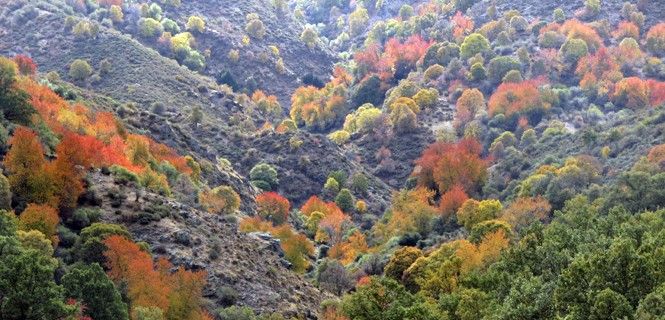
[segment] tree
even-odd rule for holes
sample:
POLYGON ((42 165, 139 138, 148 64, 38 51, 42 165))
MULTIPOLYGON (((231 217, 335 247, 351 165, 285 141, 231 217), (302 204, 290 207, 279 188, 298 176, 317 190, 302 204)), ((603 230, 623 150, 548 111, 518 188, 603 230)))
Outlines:
POLYGON ((279 183, 278 174, 274 167, 266 163, 259 163, 253 167, 250 171, 250 178, 253 184, 261 189, 265 191, 269 191, 277 187, 279 183))
POLYGON ((57 211, 51 207, 44 205, 29 204, 25 210, 20 214, 20 226, 21 230, 29 231, 30 230, 36 230, 42 232, 46 237, 50 239, 54 247, 56 247, 58 242, 57 231, 57 226, 59 222, 59 217, 57 211))
POLYGON ((484 96, 480 90, 474 88, 472 89, 467 89, 463 91, 461 96, 458 99, 455 105, 456 107, 455 122, 461 124, 465 124, 474 119, 476 115, 485 110, 486 110, 486 105, 484 96))
POLYGON ((353 210, 353 207, 355 200, 350 190, 346 188, 342 188, 335 198, 335 202, 340 209, 345 212, 349 212, 353 210))
POLYGON ((655 25, 647 32, 646 39, 646 46, 648 50, 655 54, 659 56, 665 55, 665 23, 662 22, 655 25))
POLYGON ((145 38, 150 39, 154 39, 160 36, 164 32, 164 28, 158 20, 149 17, 147 18, 141 18, 137 21, 138 27, 139 35, 145 38))
POLYGON ((54 280, 54 274, 57 267, 57 261, 37 250, 22 250, 11 238, 3 237, 0 240, 0 245, 3 249, 3 253, 0 257, 0 298, 0 318, 10 320, 34 320, 63 318, 74 311, 64 304, 63 293, 63 288, 56 284, 54 280))
POLYGON ((491 59, 488 65, 488 75, 489 79, 495 84, 500 83, 505 75, 512 70, 520 70, 521 66, 518 60, 512 57, 508 56, 499 56, 491 59))
POLYGON ((484 221, 496 218, 503 209, 501 203, 497 200, 486 200, 478 201, 473 199, 469 199, 461 206, 457 212, 457 221, 470 231, 474 225, 484 221))
POLYGON ((109 278, 117 284, 125 283, 127 287, 127 295, 132 304, 132 308, 139 306, 149 307, 152 306, 158 307, 163 310, 167 310, 169 303, 168 298, 171 288, 165 283, 165 279, 155 270, 152 259, 149 254, 141 250, 137 244, 122 236, 115 235, 111 235, 103 241, 107 248, 104 254, 109 278))
POLYGON ((106 260, 103 253, 107 250, 107 248, 103 241, 108 237, 114 235, 131 238, 130 234, 123 226, 98 222, 82 229, 80 233, 80 236, 75 245, 75 250, 78 254, 79 259, 87 263, 94 263, 105 264, 106 260))
POLYGON ((468 196, 461 185, 456 185, 442 195, 439 201, 439 211, 442 217, 446 219, 450 219, 464 203, 468 198, 468 196))
POLYGON ((36 73, 37 67, 33 60, 29 57, 24 55, 16 55, 13 59, 17 66, 20 74, 26 76, 34 76, 36 73))
POLYGON ((414 173, 418 180, 418 184, 421 186, 438 190, 439 194, 444 194, 454 187, 459 185, 468 193, 475 191, 478 186, 485 180, 487 173, 486 169, 487 165, 487 161, 480 157, 482 150, 481 146, 476 140, 470 139, 465 139, 455 143, 435 143, 431 145, 425 150, 420 158, 416 161, 417 167, 414 173))
POLYGON ((336 260, 327 259, 322 263, 320 264, 317 270, 317 277, 316 279, 320 288, 327 290, 339 296, 351 289, 354 285, 353 281, 347 271, 341 263, 336 260))
POLYGON ((364 32, 369 22, 369 15, 367 9, 363 8, 362 6, 358 6, 354 12, 349 15, 349 25, 350 33, 354 36, 360 35, 363 31, 364 32))
POLYGON ((518 83, 505 83, 501 84, 490 98, 488 102, 488 109, 490 116, 494 116, 498 114, 502 114, 508 117, 515 115, 525 115, 529 116, 530 123, 538 123, 542 117, 542 113, 546 110, 547 105, 544 102, 538 87, 539 82, 535 80, 528 80, 518 83))
POLYGON ((93 71, 92 67, 89 65, 87 61, 80 59, 75 59, 70 65, 69 72, 69 76, 73 79, 77 81, 83 81, 87 79, 91 74, 92 76, 93 71))
POLYGON ((189 31, 195 31, 201 33, 205 32, 205 22, 202 17, 196 16, 190 16, 186 24, 186 29, 189 31))
POLYGON ((490 50, 490 45, 488 40, 482 35, 478 33, 473 33, 465 38, 463 42, 460 47, 460 54, 463 59, 468 59, 478 54, 482 54, 490 50))
POLYGON ((251 36, 258 39, 263 39, 266 33, 266 30, 263 22, 259 19, 252 19, 246 24, 245 31, 251 36))
POLYGON ((17 64, 13 61, 4 57, 0 57, 0 107, 5 119, 19 124, 28 125, 32 123, 31 116, 35 111, 29 102, 30 96, 25 92, 16 87, 16 77, 18 70, 17 64))
POLYGON ((117 319, 124 320, 129 319, 126 304, 122 301, 122 297, 114 285, 109 279, 100 265, 96 263, 85 265, 80 263, 74 265, 62 278, 62 283, 65 290, 65 296, 69 298, 75 299, 85 305, 84 314, 96 320, 113 320, 117 319))
POLYGON ((204 190, 199 193, 199 201, 208 212, 218 214, 218 213, 227 214, 232 214, 240 208, 241 200, 239 195, 229 186, 219 186, 211 190, 204 190))
POLYGON ((385 276, 396 280, 401 281, 403 273, 407 269, 419 258, 423 256, 423 252, 419 249, 415 247, 402 247, 395 251, 386 265, 384 270, 385 276))
POLYGON ((637 77, 631 77, 623 79, 616 84, 614 92, 611 97, 613 102, 619 106, 634 109, 639 109, 650 106, 650 89, 647 82, 637 77))
POLYGON ((501 214, 501 219, 507 221, 514 229, 519 230, 537 221, 545 222, 551 210, 551 206, 547 200, 541 197, 523 197, 514 200, 501 214))
POLYGON ((9 210, 11 209, 12 199, 12 194, 10 189, 11 187, 8 179, 4 175, 0 173, 0 210, 9 210))
POLYGON ((563 45, 560 50, 560 52, 563 57, 565 62, 569 64, 574 65, 578 62, 579 59, 587 55, 589 51, 587 45, 585 41, 581 39, 569 38, 563 45))
POLYGON ((53 197, 53 189, 46 171, 46 163, 42 146, 35 132, 25 127, 18 127, 9 141, 11 147, 4 160, 4 164, 9 174, 9 183, 13 192, 22 199, 29 202, 40 203, 45 203, 51 201, 53 197))
POLYGON ((308 27, 305 27, 300 37, 301 42, 302 41, 311 49, 315 47, 318 39, 318 35, 315 29, 311 26, 306 26, 308 27))
POLYGON ((265 192, 257 196, 256 200, 257 206, 257 211, 260 216, 265 219, 271 221, 276 225, 281 225, 287 221, 290 209, 290 205, 289 200, 274 192, 265 192))

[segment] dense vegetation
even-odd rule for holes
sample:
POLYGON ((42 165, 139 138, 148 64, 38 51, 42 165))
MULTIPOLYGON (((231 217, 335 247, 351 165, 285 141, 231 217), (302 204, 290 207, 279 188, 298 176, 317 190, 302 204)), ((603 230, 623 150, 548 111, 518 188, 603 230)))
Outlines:
MULTIPOLYGON (((289 73, 279 52, 288 50, 266 42, 275 36, 274 23, 254 12, 243 12, 243 25, 225 28, 241 41, 214 47, 220 21, 192 11, 193 4, 176 1, 57 1, 21 6, 19 18, 34 19, 47 5, 63 5, 69 13, 64 22, 66 36, 93 41, 106 32, 122 32, 187 68, 183 73, 214 76, 217 83, 213 95, 228 95, 244 118, 223 120, 259 130, 252 136, 257 147, 279 155, 256 160, 254 145, 245 150, 250 161, 234 163, 209 151, 185 154, 124 113, 142 113, 158 120, 167 111, 159 100, 140 112, 130 102, 110 113, 92 93, 115 67, 107 58, 98 63, 82 57, 68 61, 65 80, 56 71, 41 70, 27 54, 0 57, 0 141, 3 173, 0 177, 0 319, 276 319, 288 318, 351 319, 662 319, 665 315, 665 68, 665 24, 662 16, 648 17, 655 1, 625 2, 616 13, 600 7, 613 1, 571 1, 551 12, 519 12, 490 1, 434 0, 395 4, 391 1, 272 1, 270 9, 298 20, 298 39, 311 51, 329 49, 340 59, 325 80, 311 73, 298 75, 300 86, 292 92, 289 106, 265 87, 209 67, 206 60, 220 57, 231 66, 252 55, 280 74, 289 73), (138 240, 142 235, 130 232, 128 224, 171 224, 169 208, 162 207, 155 213, 104 212, 104 201, 94 196, 103 174, 124 188, 109 193, 114 209, 131 194, 150 193, 188 205, 220 226, 228 224, 262 241, 281 258, 282 264, 323 291, 318 313, 292 303, 294 310, 253 310, 250 297, 262 292, 239 292, 228 286, 212 287, 209 280, 234 282, 222 270, 206 269, 138 240), (320 152, 333 152, 345 166, 317 161, 318 170, 326 172, 318 190, 305 189, 288 171, 306 171, 320 152), (295 188, 308 197, 292 198, 287 193, 295 188), (265 52, 246 52, 259 46, 265 52)), ((214 107, 188 107, 186 119, 192 131, 209 130, 209 119, 222 116, 214 107)), ((223 259, 227 248, 216 243, 207 260, 223 259)), ((240 274, 253 267, 234 260, 240 274)), ((192 96, 208 94, 209 88, 198 87, 192 96)), ((273 277, 279 272, 273 266, 263 277, 273 277)), ((190 245, 190 237, 181 233, 179 241, 190 245)), ((223 133, 240 141, 240 132, 223 133)), ((198 225, 203 222, 190 218, 185 224, 198 225)))

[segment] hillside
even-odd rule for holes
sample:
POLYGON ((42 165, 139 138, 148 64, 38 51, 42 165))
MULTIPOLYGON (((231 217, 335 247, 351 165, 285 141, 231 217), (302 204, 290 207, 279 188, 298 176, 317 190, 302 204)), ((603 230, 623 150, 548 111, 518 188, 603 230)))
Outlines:
POLYGON ((293 319, 349 320, 658 319, 665 318, 664 234, 665 208, 665 7, 657 0, 567 0, 545 1, 487 0, 202 0, 0 0, 0 315, 0 319, 162 320, 293 319))

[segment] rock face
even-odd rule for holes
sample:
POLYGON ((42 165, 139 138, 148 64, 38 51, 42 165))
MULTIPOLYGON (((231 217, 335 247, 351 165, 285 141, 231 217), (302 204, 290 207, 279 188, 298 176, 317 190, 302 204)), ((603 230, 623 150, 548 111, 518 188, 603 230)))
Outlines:
POLYGON ((167 198, 138 189, 131 185, 118 185, 111 176, 95 172, 88 179, 104 221, 126 226, 136 241, 143 241, 149 244, 154 256, 168 258, 174 265, 196 270, 206 270, 208 277, 204 295, 209 301, 210 310, 226 306, 236 298, 235 304, 248 306, 259 312, 276 312, 288 317, 316 319, 321 301, 328 296, 302 277, 288 269, 289 263, 281 257, 282 253, 278 241, 266 234, 246 234, 238 232, 235 217, 227 217, 205 213, 167 198))

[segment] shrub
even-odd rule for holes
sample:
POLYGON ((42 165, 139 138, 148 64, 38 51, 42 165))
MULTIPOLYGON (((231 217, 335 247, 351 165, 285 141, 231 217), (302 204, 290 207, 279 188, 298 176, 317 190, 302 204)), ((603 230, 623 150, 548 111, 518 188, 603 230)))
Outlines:
POLYGON ((566 20, 566 16, 564 11, 560 8, 558 8, 553 11, 553 20, 557 23, 562 23, 566 20))
POLYGON ((186 24, 186 29, 189 31, 194 31, 199 33, 203 33, 205 30, 205 22, 203 18, 198 16, 190 16, 186 24))
POLYGON ((328 135, 328 138, 334 142, 338 145, 342 145, 349 141, 350 137, 350 133, 347 131, 343 130, 340 130, 333 132, 328 135))
POLYGON ((345 188, 342 188, 335 198, 335 202, 340 209, 341 209, 345 212, 350 212, 353 210, 354 206, 355 200, 350 190, 345 188))
POLYGON ((463 42, 460 47, 460 52, 461 58, 466 59, 470 58, 480 53, 480 54, 484 53, 490 49, 490 45, 488 40, 482 35, 478 33, 473 33, 465 38, 463 42))
POLYGON ((616 105, 632 109, 638 109, 646 107, 650 105, 650 91, 647 82, 637 77, 630 77, 623 79, 616 84, 614 93, 612 95, 612 100, 616 105))
POLYGON ((650 28, 646 36, 646 48, 654 54, 660 56, 665 56, 665 23, 660 23, 650 28))
POLYGON ((523 32, 527 30, 528 26, 528 22, 525 17, 519 16, 515 16, 511 18, 510 23, 511 28, 519 32, 523 32))
POLYGON ((139 34, 141 36, 150 39, 156 38, 161 35, 164 31, 162 24, 158 21, 152 18, 142 18, 138 20, 139 34))
POLYGON ((469 79, 472 81, 481 81, 486 79, 487 77, 487 72, 483 64, 479 62, 475 62, 471 67, 469 75, 469 79))
MULTIPOLYGON (((533 80, 529 80, 518 83, 505 83, 501 84, 490 98, 488 102, 488 110, 490 115, 494 116, 498 114, 503 114, 508 117, 515 114, 524 113, 532 113, 536 116, 545 109, 538 87, 538 82, 533 80)), ((535 119, 539 121, 541 119, 535 119)), ((535 124, 537 121, 533 121, 535 124)))
POLYGON ((413 99, 419 107, 423 109, 427 109, 432 107, 436 104, 439 97, 439 91, 435 88, 431 88, 429 89, 421 89, 417 94, 413 96, 413 99))
POLYGON ((594 16, 598 15, 600 12, 600 0, 585 0, 585 7, 586 11, 589 15, 594 16))
POLYGON ((290 205, 289 200, 274 192, 266 192, 257 196, 256 200, 257 206, 257 213, 263 218, 272 222, 276 225, 281 225, 287 221, 290 209, 290 205))
POLYGON ((362 6, 358 6, 354 12, 349 15, 349 25, 350 33, 355 36, 362 34, 365 30, 369 22, 369 15, 367 9, 363 8, 362 6))
POLYGON ((398 133, 406 133, 414 131, 417 127, 417 117, 415 111, 406 104, 401 103, 393 104, 392 110, 390 114, 390 118, 393 124, 394 129, 398 133))
POLYGON ((463 91, 461 96, 458 99, 456 103, 456 111, 455 118, 456 122, 461 123, 466 123, 470 121, 480 112, 486 110, 486 105, 485 101, 484 96, 478 89, 475 88, 471 89, 467 89, 463 91))
POLYGON ((165 32, 168 32, 172 34, 179 34, 181 30, 180 29, 179 25, 173 20, 166 18, 161 21, 161 23, 163 28, 165 32))
POLYGON ((73 79, 77 81, 83 81, 87 79, 93 72, 92 68, 87 61, 79 59, 75 59, 70 65, 69 72, 69 76, 73 79))
POLYGON ((306 26, 301 34, 300 39, 302 41, 311 49, 315 47, 318 39, 318 35, 314 27, 307 25, 309 26, 306 26))
POLYGON ((426 69, 424 75, 425 79, 430 80, 435 80, 442 76, 445 70, 444 67, 438 64, 433 64, 435 65, 432 65, 426 69))
POLYGON ((585 41, 590 51, 594 52, 603 46, 603 42, 602 39, 594 29, 588 25, 581 22, 577 20, 568 20, 560 28, 561 32, 565 34, 569 38, 581 39, 585 41))
POLYGON ((539 36, 539 41, 538 43, 541 47, 546 48, 559 48, 563 44, 566 39, 564 36, 554 31, 546 31, 539 36))
POLYGON ((414 8, 411 6, 407 4, 405 4, 400 7, 399 12, 398 14, 401 20, 405 21, 412 17, 414 14, 414 8))
POLYGON ((612 34, 617 41, 621 40, 625 38, 629 38, 638 39, 640 38, 640 31, 639 27, 635 24, 631 22, 627 21, 623 21, 619 23, 619 24, 616 30, 612 34))
POLYGON ((563 57, 565 62, 573 65, 577 63, 579 59, 585 56, 589 53, 588 47, 585 41, 581 39, 569 38, 563 45, 560 50, 560 53, 563 57))
POLYGON ((240 58, 240 54, 239 50, 235 49, 231 49, 228 54, 228 58, 231 62, 236 63, 238 62, 240 58))
POLYGON ((269 191, 278 186, 279 182, 278 178, 278 174, 275 168, 268 164, 264 163, 261 163, 254 166, 250 171, 250 180, 254 183, 258 183, 270 189, 263 189, 269 191), (263 184, 260 183, 263 182, 263 184))
POLYGON ((523 81, 523 78, 520 71, 516 70, 511 70, 503 77, 502 82, 505 83, 518 83, 523 81))
POLYGON ((505 75, 512 70, 520 70, 521 64, 517 60, 512 57, 506 56, 499 56, 491 59, 488 65, 488 75, 490 80, 494 83, 500 83, 505 75))
POLYGON ((121 7, 117 5, 112 5, 109 10, 109 15, 111 19, 114 23, 122 23, 124 18, 124 14, 121 7))
POLYGON ((259 19, 251 19, 246 25, 245 30, 248 34, 254 38, 259 39, 263 39, 266 33, 266 30, 263 22, 259 19))
POLYGON ((206 210, 211 213, 218 213, 229 214, 233 213, 239 209, 241 200, 238 194, 229 186, 220 186, 208 191, 203 191, 199 193, 199 201, 206 210))

